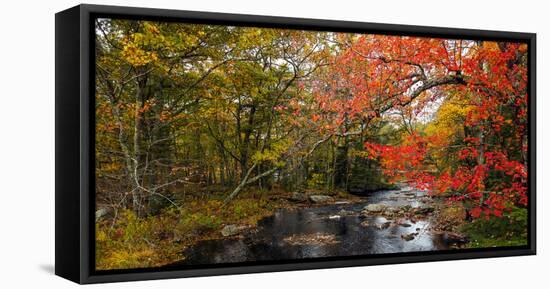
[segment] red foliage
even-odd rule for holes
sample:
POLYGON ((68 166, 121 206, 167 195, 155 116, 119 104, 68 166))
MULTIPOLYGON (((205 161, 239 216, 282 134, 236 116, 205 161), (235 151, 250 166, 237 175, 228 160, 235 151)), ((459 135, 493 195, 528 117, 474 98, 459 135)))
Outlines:
POLYGON ((451 193, 450 199, 469 203, 471 217, 500 216, 512 205, 527 205, 527 172, 525 162, 517 154, 519 150, 525 155, 526 150, 527 110, 527 67, 520 61, 526 50, 524 44, 487 42, 481 44, 471 41, 450 40, 425 38, 366 35, 349 45, 333 61, 338 65, 317 88, 316 97, 321 113, 312 117, 314 122, 323 117, 329 120, 324 128, 334 131, 341 128, 342 124, 357 121, 364 123, 381 116, 391 109, 406 107, 414 102, 417 111, 445 93, 450 84, 462 84, 452 86, 453 91, 471 96, 473 108, 467 115, 464 125, 479 131, 483 138, 468 135, 462 139, 463 148, 455 151, 458 166, 441 171, 434 168, 429 159, 431 152, 428 145, 435 140, 414 133, 403 140, 400 145, 390 146, 369 142, 365 143, 365 149, 371 157, 379 160, 385 174, 392 179, 410 180, 417 188, 428 190, 432 193, 451 193), (431 97, 416 98, 415 90, 429 82, 461 76, 462 82, 451 82, 427 88, 431 93, 431 97), (499 140, 491 144, 487 143, 487 139, 499 140))

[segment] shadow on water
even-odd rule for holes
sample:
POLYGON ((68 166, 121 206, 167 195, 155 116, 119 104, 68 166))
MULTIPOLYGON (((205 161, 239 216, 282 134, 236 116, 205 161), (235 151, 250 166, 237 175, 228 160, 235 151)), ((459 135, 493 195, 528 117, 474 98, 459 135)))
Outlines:
POLYGON ((392 221, 380 216, 363 216, 359 214, 365 205, 372 203, 382 203, 388 206, 401 206, 408 205, 412 207, 417 207, 421 205, 419 199, 424 193, 403 187, 401 190, 380 191, 370 194, 365 202, 350 204, 337 204, 311 208, 285 209, 277 210, 272 216, 265 218, 259 222, 257 230, 248 234, 244 238, 209 240, 200 242, 183 253, 187 258, 173 265, 205 264, 273 260, 284 260, 306 258, 361 255, 387 253, 440 250, 449 249, 438 237, 430 234, 428 229, 430 225, 429 219, 425 220, 417 220, 401 219, 399 223, 393 222, 391 226, 383 227, 384 222, 392 221), (289 238, 297 236, 315 236, 315 234, 332 237, 332 242, 325 243, 319 242, 288 242, 289 238), (401 235, 417 233, 414 239, 407 241, 401 235))

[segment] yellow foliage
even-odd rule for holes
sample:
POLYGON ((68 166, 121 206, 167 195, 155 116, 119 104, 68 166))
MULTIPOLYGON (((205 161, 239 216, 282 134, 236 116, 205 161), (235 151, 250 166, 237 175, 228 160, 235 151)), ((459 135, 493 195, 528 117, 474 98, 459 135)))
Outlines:
POLYGON ((273 144, 272 144, 270 148, 264 150, 263 152, 259 151, 254 154, 252 158, 255 162, 270 161, 275 162, 281 157, 283 153, 287 151, 291 144, 290 140, 286 139, 280 141, 273 144))
POLYGON ((450 139, 452 135, 460 134, 463 129, 463 124, 466 117, 469 112, 472 111, 473 107, 453 98, 449 98, 443 103, 439 109, 434 120, 426 127, 425 131, 428 136, 436 136, 443 139, 450 139))
POLYGON ((146 51, 140 48, 136 43, 130 42, 124 46, 122 53, 122 57, 130 64, 137 67, 145 65, 157 60, 158 57, 156 52, 146 51))
POLYGON ((179 248, 176 246, 160 246, 162 241, 158 239, 160 224, 169 225, 166 219, 156 217, 138 218, 132 211, 126 210, 120 213, 114 224, 110 222, 105 222, 97 223, 95 232, 96 238, 96 269, 100 270, 107 269, 139 268, 155 266, 159 266, 173 261, 179 259, 178 252, 179 248))
POLYGON ((432 160, 436 163, 438 167, 445 167, 449 165, 449 159, 448 149, 450 145, 454 144, 456 140, 460 140, 464 138, 464 123, 469 112, 473 110, 473 105, 468 105, 466 101, 461 100, 462 95, 452 95, 445 100, 436 113, 435 119, 428 124, 425 128, 424 131, 431 140, 428 144, 428 149, 430 153, 432 160))
POLYGON ((116 269, 145 268, 166 265, 185 258, 182 254, 184 248, 198 241, 220 237, 219 230, 226 224, 238 224, 252 226, 256 225, 259 220, 271 214, 276 207, 282 207, 281 203, 274 202, 262 197, 258 198, 256 191, 244 191, 241 195, 222 209, 223 199, 191 199, 183 202, 180 209, 169 208, 163 211, 158 215, 139 218, 130 210, 124 210, 119 213, 116 220, 102 221, 96 223, 95 235, 96 239, 96 270, 116 269))
POLYGON ((148 32, 148 33, 155 34, 159 34, 160 32, 160 30, 157 25, 154 24, 150 22, 143 22, 144 28, 144 30, 148 32))
POLYGON ((158 60, 158 55, 157 50, 172 46, 167 41, 165 36, 161 34, 159 27, 155 24, 151 22, 143 22, 143 32, 134 33, 125 39, 123 49, 121 54, 123 59, 132 65, 137 67, 145 65, 158 60))

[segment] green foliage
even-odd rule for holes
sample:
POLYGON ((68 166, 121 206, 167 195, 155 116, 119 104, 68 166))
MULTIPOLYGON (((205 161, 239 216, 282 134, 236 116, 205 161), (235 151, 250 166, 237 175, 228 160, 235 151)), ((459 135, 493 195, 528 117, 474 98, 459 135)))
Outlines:
POLYGON ((351 193, 362 193, 380 190, 397 188, 396 186, 386 181, 384 176, 379 169, 379 164, 374 160, 368 158, 362 157, 362 154, 356 154, 356 156, 353 160, 350 171, 347 188, 351 193))
POLYGON ((199 212, 194 212, 196 213, 186 214, 184 213, 181 219, 179 224, 184 226, 188 228, 193 227, 197 227, 203 229, 213 229, 217 228, 222 224, 221 220, 217 216, 203 213, 199 212))
POLYGON ((308 188, 311 188, 320 189, 324 187, 326 183, 326 177, 324 174, 318 173, 312 173, 310 177, 307 182, 308 188))
POLYGON ((464 232, 470 237, 471 241, 468 245, 474 248, 481 248, 507 246, 516 246, 527 245, 528 211, 527 209, 523 208, 514 207, 511 212, 505 214, 501 218, 492 216, 488 219, 481 218, 464 225, 461 229, 464 232))
MULTIPOLYGON (((291 140, 288 139, 271 144, 271 146, 263 151, 258 151, 254 154, 252 158, 254 162, 263 162, 267 161, 276 162, 281 159, 281 157, 289 148, 291 144, 291 140)), ((279 165, 280 166, 284 165, 284 162, 280 162, 279 165)))

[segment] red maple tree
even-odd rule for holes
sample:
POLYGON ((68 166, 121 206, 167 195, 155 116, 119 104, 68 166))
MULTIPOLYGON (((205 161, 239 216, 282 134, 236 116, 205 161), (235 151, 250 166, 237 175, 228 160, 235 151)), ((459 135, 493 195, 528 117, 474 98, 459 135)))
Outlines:
POLYGON ((440 140, 435 136, 426 136, 420 131, 411 131, 397 146, 368 141, 364 145, 369 157, 379 160, 384 173, 393 180, 407 180, 417 187, 433 194, 447 194, 450 200, 464 202, 473 218, 492 215, 500 216, 513 205, 527 206, 527 49, 525 44, 517 43, 486 42, 413 37, 366 35, 354 40, 344 39, 333 40, 342 51, 332 59, 334 67, 317 86, 315 93, 320 113, 313 115, 313 121, 325 123, 322 128, 332 134, 345 135, 355 134, 350 128, 354 125, 362 130, 373 121, 381 118, 395 110, 413 109, 413 114, 417 114, 435 102, 450 99, 450 94, 467 96, 471 108, 465 118, 464 124, 471 132, 461 137, 459 149, 450 152, 457 161, 452 167, 434 169, 431 159, 440 140))

